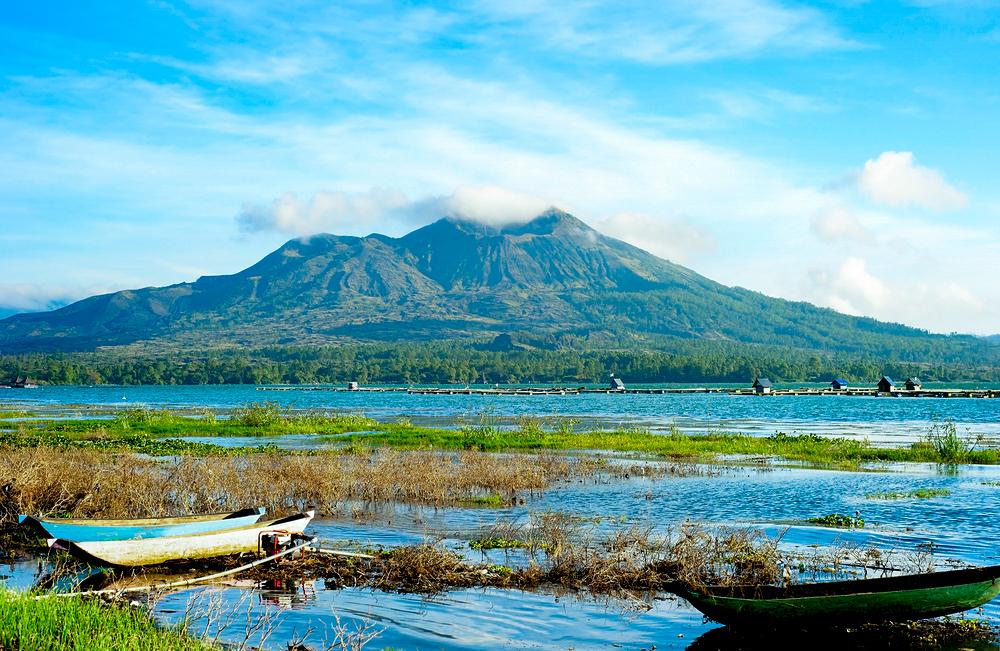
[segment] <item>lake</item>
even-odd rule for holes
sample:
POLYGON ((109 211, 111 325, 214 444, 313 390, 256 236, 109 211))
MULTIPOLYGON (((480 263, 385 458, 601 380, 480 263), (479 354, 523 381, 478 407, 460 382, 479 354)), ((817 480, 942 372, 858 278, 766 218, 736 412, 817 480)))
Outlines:
MULTIPOLYGON (((853 471, 827 470, 780 462, 764 468, 717 464, 704 474, 576 483, 553 488, 515 507, 497 509, 370 506, 368 518, 321 519, 309 528, 329 545, 354 548, 438 541, 476 561, 511 564, 529 562, 522 552, 494 550, 485 554, 469 549, 468 542, 501 518, 525 523, 533 512, 564 511, 586 518, 595 533, 635 524, 665 536, 690 520, 712 526, 751 526, 782 537, 783 549, 831 548, 840 545, 873 546, 900 554, 916 554, 932 545, 938 566, 1000 564, 1000 517, 1000 466, 941 467, 928 464, 892 464, 853 471), (865 528, 845 531, 809 525, 806 519, 834 512, 862 515, 865 528), (918 488, 940 489, 950 494, 930 499, 883 500, 866 497, 874 493, 912 490, 918 488)), ((0 404, 14 401, 45 412, 73 413, 95 407, 114 409, 130 406, 226 409, 265 399, 293 408, 361 412, 380 419, 411 418, 414 422, 452 425, 476 421, 485 409, 500 417, 534 416, 581 419, 581 425, 621 424, 663 429, 674 423, 686 431, 731 430, 767 435, 777 431, 871 438, 891 445, 919 440, 933 423, 951 419, 965 432, 995 439, 1000 433, 1000 401, 968 399, 909 399, 824 396, 757 397, 710 394, 538 396, 442 396, 377 393, 257 391, 252 387, 48 387, 0 394, 0 404)), ((318 580, 280 587, 235 585, 180 591, 158 600, 154 612, 164 621, 178 621, 189 604, 214 590, 225 602, 272 614, 275 628, 267 648, 285 649, 285 642, 313 629, 311 641, 331 640, 338 625, 371 627, 379 633, 369 648, 425 649, 576 648, 683 649, 716 628, 685 602, 667 595, 650 601, 622 602, 564 594, 478 589, 456 590, 432 598, 355 589, 329 590, 318 580)), ((10 585, 28 586, 40 570, 37 561, 10 564, 3 573, 10 585)), ((312 447, 307 434, 281 439, 279 447, 302 449, 312 447)), ((982 616, 1000 625, 1000 600, 983 608, 982 616)), ((239 643, 243 636, 242 624, 224 632, 223 638, 239 643)))

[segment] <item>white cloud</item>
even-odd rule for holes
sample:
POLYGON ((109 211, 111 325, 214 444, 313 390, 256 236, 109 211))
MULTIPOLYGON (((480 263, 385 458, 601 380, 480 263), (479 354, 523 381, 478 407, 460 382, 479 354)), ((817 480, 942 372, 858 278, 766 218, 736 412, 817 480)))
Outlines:
POLYGON ((851 255, 833 269, 811 269, 809 275, 812 291, 810 299, 848 314, 872 316, 881 320, 921 325, 932 330, 947 331, 948 316, 957 312, 982 318, 984 323, 996 317, 996 312, 990 310, 983 300, 965 284, 950 280, 929 279, 909 273, 911 265, 901 262, 892 263, 879 275, 873 273, 866 259, 851 255))
POLYGON ((99 292, 92 288, 88 290, 69 290, 65 288, 29 283, 0 283, 0 314, 10 314, 22 312, 34 312, 55 309, 78 299, 99 292))
POLYGON ((550 208, 552 204, 534 196, 515 192, 494 185, 462 186, 449 196, 431 198, 418 203, 417 207, 421 216, 432 218, 443 216, 457 217, 495 226, 528 221, 550 208))
POLYGON ((870 273, 864 259, 852 256, 843 261, 836 270, 814 269, 811 273, 812 282, 822 294, 822 303, 842 312, 858 315, 880 312, 886 305, 891 293, 887 285, 870 273))
POLYGON ((858 184, 861 190, 877 203, 895 207, 916 206, 938 211, 950 210, 963 208, 967 203, 967 197, 959 190, 947 182, 939 172, 930 168, 917 165, 912 152, 887 151, 866 162, 858 178, 858 184))
POLYGON ((527 221, 540 214, 552 205, 540 199, 495 186, 461 186, 450 195, 428 197, 412 201, 400 190, 377 188, 361 193, 319 192, 307 201, 300 200, 294 193, 287 193, 267 205, 246 203, 236 218, 240 228, 247 232, 274 231, 299 235, 308 235, 324 232, 360 234, 379 230, 395 231, 395 226, 406 227, 417 225, 443 217, 454 217, 496 226, 527 221))
POLYGON ((238 226, 246 232, 275 231, 300 235, 309 235, 321 232, 356 232, 377 226, 388 216, 411 205, 405 195, 397 190, 376 188, 364 193, 318 192, 308 201, 301 200, 293 193, 287 193, 276 199, 268 205, 245 203, 237 217, 238 226))
POLYGON ((685 263, 701 254, 713 251, 716 245, 715 239, 710 232, 691 223, 677 219, 655 218, 647 215, 634 213, 619 213, 593 224, 598 231, 634 245, 662 258, 681 263, 685 263))
POLYGON ((854 212, 843 206, 833 206, 815 214, 810 222, 810 227, 813 233, 826 242, 832 242, 840 240, 852 241, 862 243, 871 243, 875 239, 873 233, 865 226, 854 212))

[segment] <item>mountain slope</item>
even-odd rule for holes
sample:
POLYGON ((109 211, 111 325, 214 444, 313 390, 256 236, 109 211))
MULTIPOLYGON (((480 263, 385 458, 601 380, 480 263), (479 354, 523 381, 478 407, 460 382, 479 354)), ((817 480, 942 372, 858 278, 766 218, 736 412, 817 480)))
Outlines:
POLYGON ((68 351, 140 343, 158 347, 327 343, 348 340, 416 340, 483 337, 503 332, 568 333, 589 338, 593 345, 665 347, 671 338, 705 338, 826 350, 865 351, 923 360, 943 350, 963 350, 983 344, 970 337, 944 337, 904 326, 844 315, 804 303, 791 302, 716 283, 686 268, 599 233, 568 214, 552 210, 527 223, 499 228, 444 218, 398 239, 375 234, 364 238, 321 235, 293 240, 242 272, 159 288, 145 288, 92 297, 51 312, 17 315, 0 321, 0 351, 68 351))

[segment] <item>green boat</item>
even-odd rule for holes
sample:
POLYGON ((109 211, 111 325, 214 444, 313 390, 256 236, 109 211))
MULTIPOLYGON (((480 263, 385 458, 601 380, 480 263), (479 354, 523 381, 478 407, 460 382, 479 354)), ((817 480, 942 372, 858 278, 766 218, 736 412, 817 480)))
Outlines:
POLYGON ((673 592, 689 601, 692 605, 712 620, 731 626, 763 628, 784 625, 838 625, 917 620, 953 614, 976 608, 994 599, 1000 592, 1000 566, 881 578, 775 586, 707 586, 701 587, 675 586, 673 592))

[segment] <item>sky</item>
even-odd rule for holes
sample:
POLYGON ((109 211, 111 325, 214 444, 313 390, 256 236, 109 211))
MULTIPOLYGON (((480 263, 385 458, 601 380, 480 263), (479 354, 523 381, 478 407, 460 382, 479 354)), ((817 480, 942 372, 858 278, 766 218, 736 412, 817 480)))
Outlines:
POLYGON ((255 0, 7 3, 0 23, 0 313, 45 309, 96 293, 180 282, 244 269, 290 238, 321 232, 401 235, 444 214, 495 223, 524 220, 552 205, 570 212, 595 228, 731 285, 942 332, 1000 333, 1000 2, 985 0, 836 1, 803 3, 757 0, 619 2, 526 0, 445 2, 259 2, 255 0))

